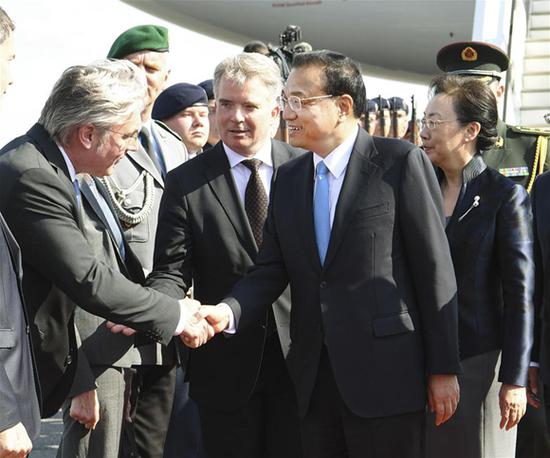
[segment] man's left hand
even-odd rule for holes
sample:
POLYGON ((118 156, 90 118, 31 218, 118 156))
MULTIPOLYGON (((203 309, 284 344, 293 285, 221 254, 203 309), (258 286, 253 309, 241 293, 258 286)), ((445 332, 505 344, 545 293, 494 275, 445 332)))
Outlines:
POLYGON ((430 411, 435 413, 435 425, 438 426, 442 424, 452 417, 457 408, 460 397, 460 389, 458 383, 457 376, 452 374, 429 375, 428 382, 428 400, 430 411))
POLYGON ((527 400, 526 388, 515 385, 502 384, 499 394, 499 401, 501 413, 501 417, 500 428, 503 429, 509 430, 518 424, 525 413, 527 400))

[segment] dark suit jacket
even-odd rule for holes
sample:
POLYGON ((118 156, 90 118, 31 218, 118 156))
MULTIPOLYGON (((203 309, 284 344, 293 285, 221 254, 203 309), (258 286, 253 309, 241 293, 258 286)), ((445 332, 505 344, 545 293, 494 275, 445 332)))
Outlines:
POLYGON ((531 207, 526 189, 484 165, 481 156, 476 156, 468 163, 463 172, 463 189, 446 229, 457 280, 459 311, 459 342, 461 359, 499 349, 503 350, 499 378, 502 383, 526 386, 533 335, 533 315, 534 269, 531 207), (472 206, 476 195, 478 199, 478 206, 472 206))
MULTIPOLYGON (((189 288, 193 282, 195 298, 205 304, 217 304, 253 264, 257 254, 257 249, 245 211, 237 192, 226 155, 221 141, 216 146, 177 168, 169 174, 162 202, 156 243, 154 272, 148 277, 147 284, 174 297, 181 297, 189 288)), ((219 335, 206 345, 191 352, 189 373, 191 397, 201 403, 219 410, 232 410, 244 405, 254 388, 262 360, 263 348, 266 331, 266 315, 265 310, 263 316, 249 329, 229 339, 219 335)), ((289 292, 287 290, 281 297, 272 299, 274 313, 284 353, 288 350, 289 340, 288 331, 290 304, 289 292)), ((272 154, 275 180, 278 166, 299 154, 299 150, 277 141, 272 141, 272 154)))
POLYGON ((32 441, 38 434, 40 425, 39 396, 39 389, 36 377, 27 313, 24 304, 21 288, 22 271, 20 249, 0 214, 0 288, 2 292, 0 298, 0 432, 12 427, 19 422, 23 424, 32 441))
POLYGON ((179 318, 179 306, 175 300, 133 283, 117 272, 98 261, 82 233, 80 211, 62 154, 41 125, 36 124, 27 134, 11 142, 0 151, 0 177, 3 191, 0 195, 0 210, 21 247, 24 268, 23 291, 33 329, 33 335, 43 399, 42 414, 47 416, 55 413, 67 395, 75 371, 76 345, 73 319, 76 305, 110 320, 126 324, 146 332, 148 336, 163 343, 169 343, 179 318))
POLYGON ((533 345, 532 360, 540 363, 540 368, 543 380, 546 385, 550 385, 550 289, 549 285, 550 277, 550 172, 546 172, 536 179, 531 195, 531 199, 534 221, 535 271, 535 341, 533 345))
POLYGON ((314 233, 313 208, 314 169, 312 155, 306 154, 281 166, 271 194, 270 210, 264 231, 264 241, 255 267, 235 288, 226 300, 234 311, 239 333, 251 326, 264 311, 263 303, 276 297, 290 281, 292 304, 290 333, 292 345, 286 361, 296 388, 300 415, 306 414, 317 374, 322 346, 326 346, 338 388, 345 403, 357 415, 370 418, 423 410, 426 398, 425 374, 446 374, 459 372, 457 329, 456 284, 443 222, 441 197, 434 171, 426 156, 412 144, 400 140, 372 137, 360 128, 347 168, 337 206, 324 267, 320 263, 314 233))
MULTIPOLYGON (((125 336, 121 334, 114 334, 107 329, 105 319, 78 307, 75 312, 75 323, 81 343, 78 360, 78 372, 71 390, 71 397, 89 390, 90 384, 96 381, 90 366, 99 366, 130 367, 141 362, 141 356, 134 336, 125 336)), ((83 198, 82 227, 85 238, 98 260, 115 270, 120 272, 127 278, 136 283, 143 284, 145 280, 141 264, 124 238, 124 257, 122 257, 116 238, 111 229, 103 211, 88 182, 89 178, 80 177, 80 188, 83 198)), ((97 191, 109 202, 101 183, 96 180, 97 191)), ((150 339, 144 339, 146 345, 151 343, 150 339)), ((110 208, 113 214, 115 209, 110 208)), ((119 229, 122 234, 122 229, 119 225, 119 229)))

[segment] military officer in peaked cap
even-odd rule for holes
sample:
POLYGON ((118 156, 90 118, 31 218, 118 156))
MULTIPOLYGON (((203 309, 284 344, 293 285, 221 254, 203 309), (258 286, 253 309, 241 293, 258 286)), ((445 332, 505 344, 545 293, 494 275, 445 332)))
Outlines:
MULTIPOLYGON (((507 125, 499 119, 497 126, 499 137, 495 146, 492 150, 485 153, 483 158, 488 165, 518 183, 522 184, 530 192, 536 177, 549 168, 549 148, 550 130, 507 125)), ((437 65, 443 72, 481 78, 489 84, 498 100, 504 95, 504 86, 501 81, 502 73, 507 70, 509 63, 507 55, 498 47, 488 43, 478 42, 456 42, 443 47, 437 54, 437 65)), ((537 410, 528 405, 527 412, 518 427, 516 458, 541 458, 550 456, 550 438, 542 407, 537 410)))
MULTIPOLYGON (((550 130, 507 125, 499 119, 498 126, 499 137, 494 148, 484 154, 484 161, 491 167, 525 187, 530 192, 536 176, 549 168, 550 160, 548 156, 550 130)), ((471 41, 452 43, 444 47, 438 52, 436 60, 438 67, 446 73, 481 78, 489 84, 498 99, 502 98, 504 91, 504 86, 501 80, 503 72, 507 70, 509 63, 507 55, 497 46, 488 43, 471 41)))

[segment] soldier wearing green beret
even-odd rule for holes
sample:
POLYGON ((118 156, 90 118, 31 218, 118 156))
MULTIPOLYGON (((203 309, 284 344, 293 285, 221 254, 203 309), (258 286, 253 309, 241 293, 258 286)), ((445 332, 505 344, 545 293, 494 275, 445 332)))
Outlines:
MULTIPOLYGON (((549 147, 550 131, 545 129, 539 129, 507 125, 499 119, 498 126, 499 137, 494 148, 484 154, 484 159, 488 166, 497 170, 502 174, 523 185, 530 192, 536 177, 550 167, 549 147)), ((484 79, 489 84, 498 100, 502 98, 504 91, 504 86, 501 81, 501 73, 507 70, 509 62, 507 55, 499 48, 489 43, 477 42, 456 42, 443 47, 437 54, 437 65, 443 72, 484 79)))
MULTIPOLYGON (((550 130, 507 125, 499 119, 497 127, 499 136, 494 148, 484 154, 483 158, 488 165, 526 188, 530 192, 536 177, 549 168, 550 130)), ((505 86, 501 83, 501 73, 507 70, 509 63, 507 55, 499 48, 489 43, 477 42, 457 42, 444 47, 437 53, 437 65, 443 72, 484 79, 489 84, 498 100, 502 98, 505 86)), ((543 408, 535 409, 529 404, 526 414, 518 426, 516 458, 541 458, 550 456, 550 441, 543 408)), ((530 385, 532 377, 537 378, 530 372, 530 385)))

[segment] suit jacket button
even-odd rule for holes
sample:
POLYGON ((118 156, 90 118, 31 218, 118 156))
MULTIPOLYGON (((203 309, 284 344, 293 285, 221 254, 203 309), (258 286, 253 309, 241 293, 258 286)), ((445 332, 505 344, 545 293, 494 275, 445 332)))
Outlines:
POLYGON ((65 362, 65 366, 67 366, 71 364, 72 364, 72 357, 69 353, 69 355, 67 355, 65 362))
POLYGON ((327 282, 325 281, 321 281, 320 284, 320 288, 323 289, 327 287, 327 282))

